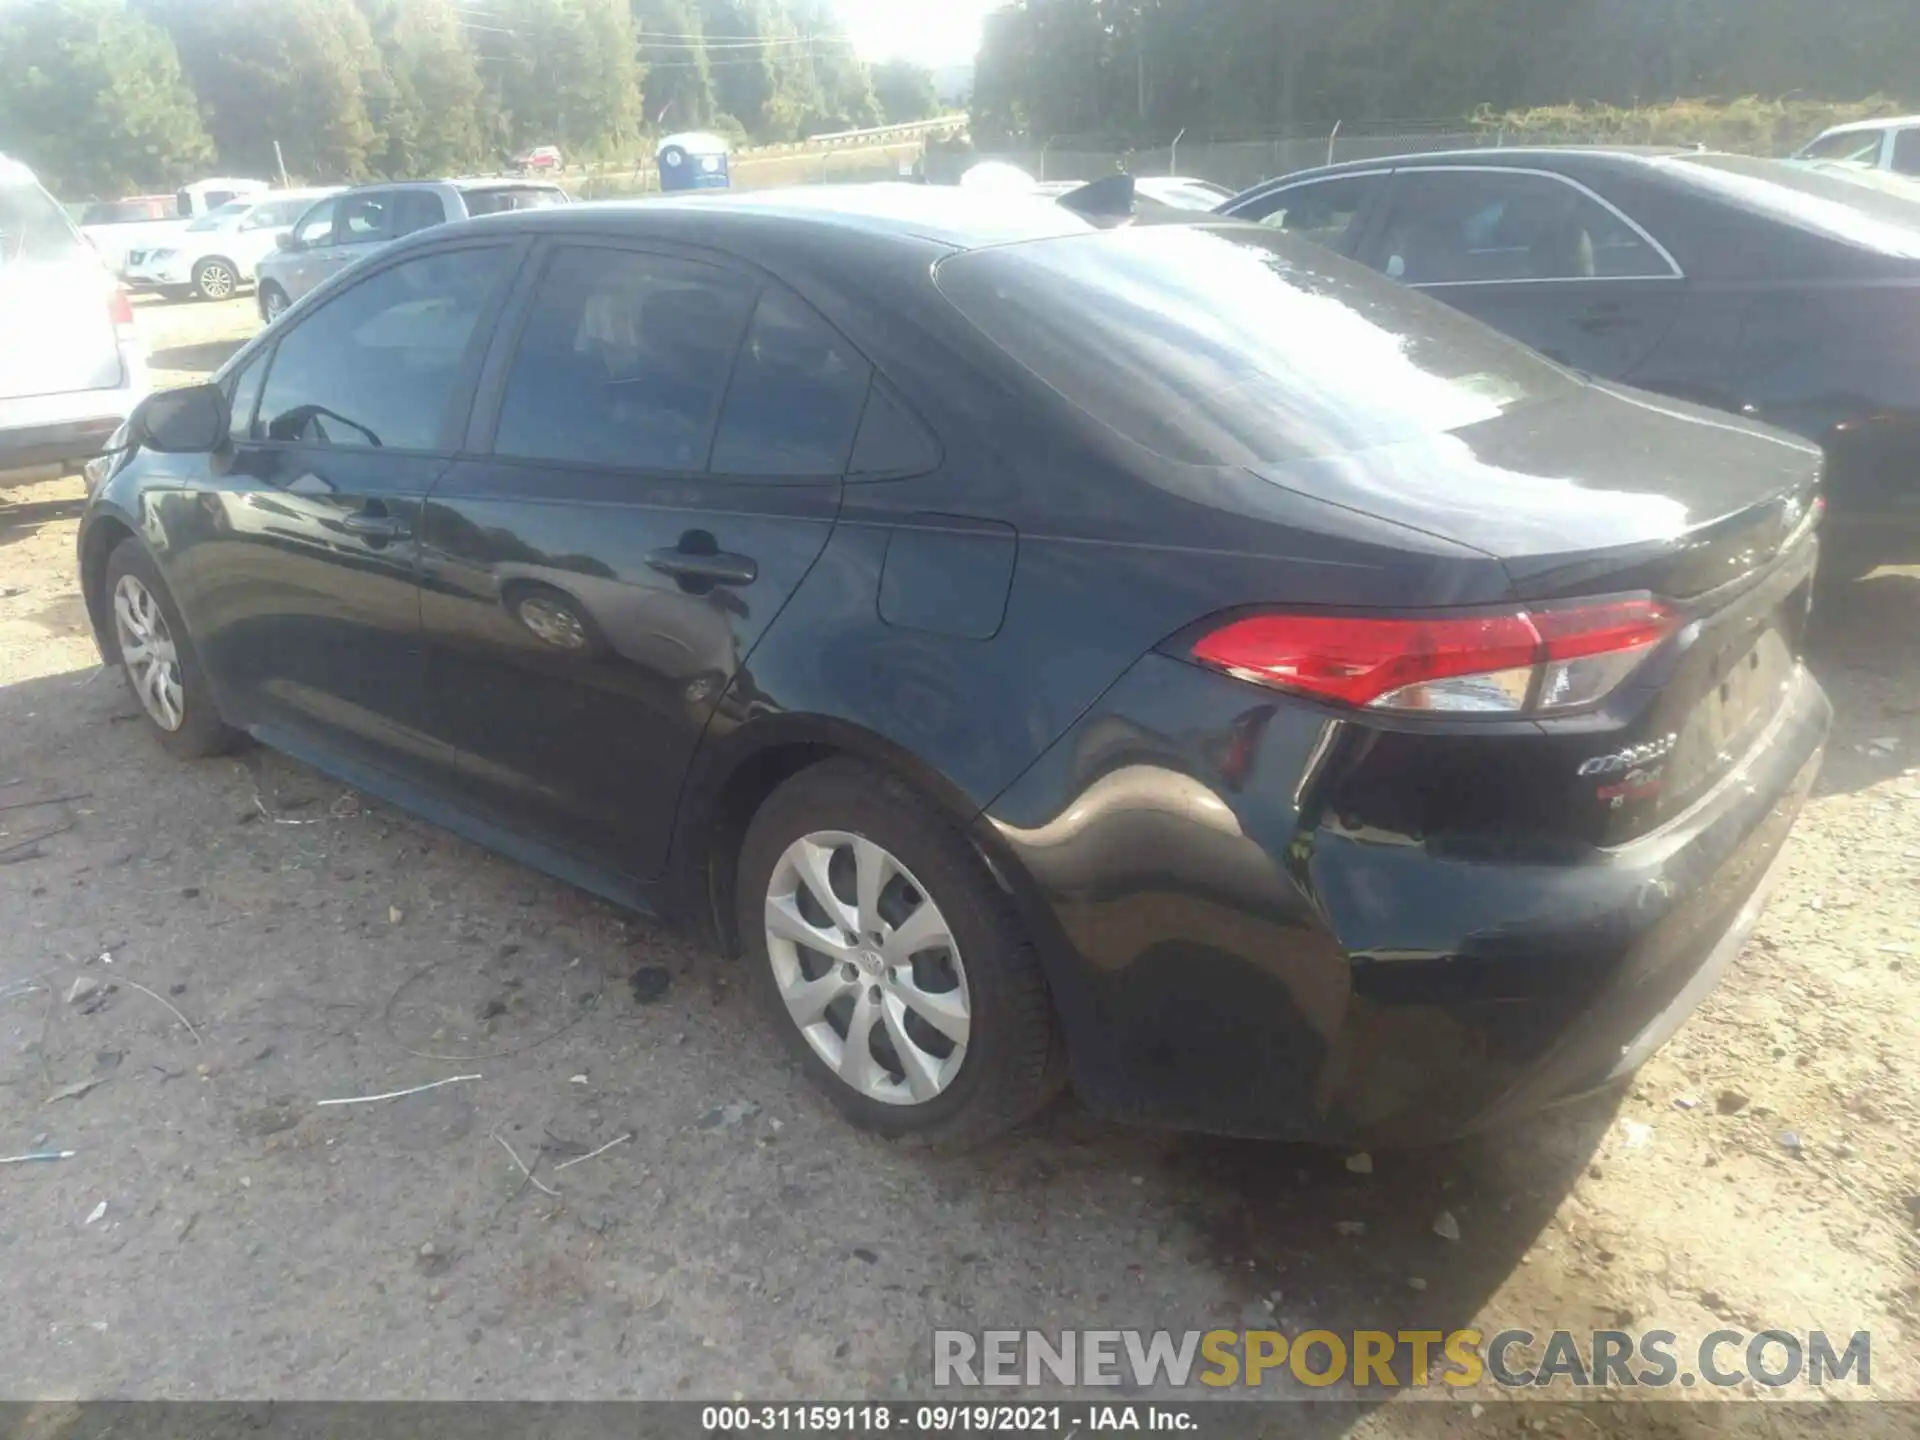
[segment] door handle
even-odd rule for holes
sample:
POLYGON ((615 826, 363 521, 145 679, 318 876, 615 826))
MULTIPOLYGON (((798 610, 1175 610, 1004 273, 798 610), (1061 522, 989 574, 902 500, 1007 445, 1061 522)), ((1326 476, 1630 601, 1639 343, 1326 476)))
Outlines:
POLYGON ((356 512, 343 517, 341 524, 344 529, 355 536, 372 541, 380 541, 406 538, 411 532, 403 521, 387 515, 368 512, 356 512))
POLYGON ((679 547, 655 549, 645 556, 648 567, 683 582, 703 582, 733 586, 750 585, 757 577, 757 562, 752 558, 721 551, 702 552, 679 547))

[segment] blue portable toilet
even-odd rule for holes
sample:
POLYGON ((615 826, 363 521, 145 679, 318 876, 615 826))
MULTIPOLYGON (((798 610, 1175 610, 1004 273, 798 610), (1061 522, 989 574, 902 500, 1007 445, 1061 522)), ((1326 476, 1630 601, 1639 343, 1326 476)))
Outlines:
POLYGON ((657 155, 661 189, 665 192, 728 188, 730 184, 728 166, 729 143, 722 137, 706 132, 686 132, 665 137, 658 148, 657 155))

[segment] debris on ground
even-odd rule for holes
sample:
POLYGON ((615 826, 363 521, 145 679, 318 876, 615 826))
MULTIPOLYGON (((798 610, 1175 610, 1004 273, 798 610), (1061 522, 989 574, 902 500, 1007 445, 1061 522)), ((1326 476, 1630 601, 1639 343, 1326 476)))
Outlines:
POLYGON ((102 990, 101 982, 89 976, 84 975, 76 978, 66 994, 65 1000, 68 1005, 77 1005, 102 990))
POLYGON ((632 1132, 628 1132, 589 1152, 564 1161, 553 1167, 555 1173, 588 1160, 592 1159, 621 1144, 631 1141, 634 1137, 632 1132))
POLYGON ((454 1076, 401 1090, 369 1095, 323 1099, 315 1102, 317 1106, 335 1106, 368 1103, 396 1099, 454 1084, 483 1079, 478 1073, 454 1076))
POLYGON ((1653 1127, 1648 1124, 1624 1118, 1619 1124, 1624 1136, 1624 1148, 1631 1150, 1643 1148, 1650 1143, 1653 1133, 1653 1127))
POLYGON ((1346 1170, 1352 1173, 1365 1175, 1373 1172, 1373 1163, 1370 1154, 1362 1152, 1347 1156, 1345 1163, 1346 1170))
POLYGON ((671 985, 671 973, 665 966, 650 965, 637 968, 631 976, 630 986, 635 1002, 642 1005, 656 1003, 665 997, 671 985))
POLYGON ((759 1113, 760 1107, 754 1102, 742 1100, 732 1102, 709 1111, 698 1121, 698 1128, 704 1130, 732 1129, 759 1113))
POLYGON ((107 1212, 107 1201, 101 1200, 93 1209, 86 1218, 82 1225, 90 1226, 101 1220, 107 1212))
POLYGON ((9 1157, 0 1157, 0 1165, 62 1160, 74 1157, 77 1152, 70 1150, 63 1151, 37 1151, 9 1157))
POLYGON ((1797 1156, 1804 1155, 1804 1143, 1798 1132, 1787 1130, 1780 1133, 1777 1138, 1777 1142, 1781 1148, 1797 1156))
POLYGON ((1342 1236, 1364 1236, 1367 1231, 1366 1223, 1362 1221, 1338 1221, 1335 1226, 1337 1233, 1342 1236))
POLYGON ((60 1100, 81 1098, 106 1080, 107 1076, 95 1076, 62 1086, 47 1097, 45 1104, 52 1104, 60 1100))
POLYGON ((1674 1097, 1672 1104, 1680 1110, 1689 1111, 1696 1109, 1700 1103, 1698 1097, 1688 1094, 1674 1097))
POLYGON ((1408 1288, 1421 1293, 1427 1289, 1427 1282, 1423 1277, 1412 1276, 1407 1279, 1408 1288))
POLYGON ((1716 1108, 1721 1115, 1730 1115, 1738 1113, 1750 1103, 1749 1097, 1740 1091, 1732 1089, 1722 1089, 1716 1098, 1716 1108))
POLYGON ((1435 1216, 1431 1227, 1434 1234, 1447 1241, 1458 1241, 1461 1237, 1461 1231, 1457 1220, 1450 1210, 1443 1209, 1435 1216))

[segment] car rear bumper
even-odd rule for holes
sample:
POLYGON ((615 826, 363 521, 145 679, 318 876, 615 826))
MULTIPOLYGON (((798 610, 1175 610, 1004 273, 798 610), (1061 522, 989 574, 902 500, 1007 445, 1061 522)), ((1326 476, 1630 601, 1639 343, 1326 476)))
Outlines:
POLYGON ((1734 959, 1755 921, 1789 829, 1816 776, 1831 710, 1814 679, 1797 670, 1767 732, 1711 790, 1663 827, 1629 844, 1546 861, 1437 855, 1418 837, 1366 833, 1302 803, 1334 721, 1231 680, 1158 655, 1141 662, 982 817, 979 841, 1002 868, 1046 962, 1082 1099, 1113 1117, 1223 1133, 1335 1143, 1415 1144, 1441 1140, 1594 1090, 1638 1067, 1687 1017, 1734 959))
POLYGON ((0 429, 0 473, 52 466, 76 466, 100 454, 117 428, 122 424, 140 397, 130 391, 102 392, 115 400, 114 407, 105 413, 61 422, 0 429))

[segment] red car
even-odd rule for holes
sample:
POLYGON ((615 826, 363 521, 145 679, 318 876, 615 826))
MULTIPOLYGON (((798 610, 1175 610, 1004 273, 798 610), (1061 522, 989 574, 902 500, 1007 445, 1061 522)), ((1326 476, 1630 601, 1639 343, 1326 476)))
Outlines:
POLYGON ((544 145, 535 147, 516 158, 513 163, 516 171, 520 173, 545 172, 558 172, 563 164, 560 150, 556 146, 544 145))

